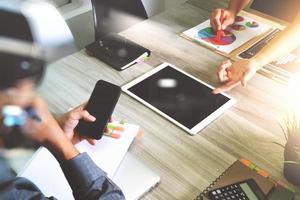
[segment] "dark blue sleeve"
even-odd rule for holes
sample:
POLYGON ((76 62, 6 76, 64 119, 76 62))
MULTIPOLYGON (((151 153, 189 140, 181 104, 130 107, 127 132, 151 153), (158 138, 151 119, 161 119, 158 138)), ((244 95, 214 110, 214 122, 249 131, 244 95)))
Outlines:
POLYGON ((0 157, 0 183, 10 179, 14 177, 14 175, 11 170, 7 164, 5 159, 1 156, 0 157))
POLYGON ((125 199, 123 194, 119 187, 114 184, 106 175, 106 173, 99 168, 86 153, 82 153, 77 156, 71 160, 61 163, 61 167, 72 189, 75 200, 83 200, 87 199, 92 200, 94 199, 99 200, 121 200, 125 199))
MULTIPOLYGON (((73 191, 74 198, 77 200, 121 200, 125 199, 122 192, 106 175, 91 159, 85 152, 68 161, 61 163, 62 169, 73 191)), ((4 159, 0 157, 0 199, 10 199, 14 200, 25 199, 34 199, 38 200, 43 199, 56 199, 52 197, 46 198, 42 193, 32 182, 25 178, 16 178, 6 163, 4 159)))
MULTIPOLYGON (((37 187, 30 181, 24 178, 16 178, 9 167, 4 159, 5 158, 0 157, 0 199, 9 199, 13 200, 24 199, 34 199, 38 200, 45 199, 49 199, 45 197, 37 187)), ((55 198, 50 198, 50 199, 54 199, 55 198)))

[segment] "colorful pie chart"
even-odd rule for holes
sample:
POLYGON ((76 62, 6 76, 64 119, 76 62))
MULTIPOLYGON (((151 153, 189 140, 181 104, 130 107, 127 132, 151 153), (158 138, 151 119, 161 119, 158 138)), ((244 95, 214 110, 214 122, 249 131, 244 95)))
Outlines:
POLYGON ((258 27, 259 25, 257 22, 253 21, 249 22, 247 22, 246 25, 247 27, 254 28, 258 27))
POLYGON ((224 30, 224 33, 220 41, 217 41, 215 38, 216 34, 215 33, 211 27, 208 27, 203 29, 198 32, 198 37, 205 41, 215 45, 229 45, 233 43, 236 40, 236 36, 232 33, 226 30, 224 30))

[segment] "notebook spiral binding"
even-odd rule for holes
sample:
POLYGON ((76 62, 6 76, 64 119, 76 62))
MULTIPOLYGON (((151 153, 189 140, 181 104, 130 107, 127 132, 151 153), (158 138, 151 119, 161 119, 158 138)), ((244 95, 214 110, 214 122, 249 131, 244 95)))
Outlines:
POLYGON ((238 160, 234 162, 218 177, 206 188, 193 200, 203 200, 203 197, 206 196, 206 195, 213 186, 214 188, 214 186, 227 172, 236 162, 241 162, 238 160))

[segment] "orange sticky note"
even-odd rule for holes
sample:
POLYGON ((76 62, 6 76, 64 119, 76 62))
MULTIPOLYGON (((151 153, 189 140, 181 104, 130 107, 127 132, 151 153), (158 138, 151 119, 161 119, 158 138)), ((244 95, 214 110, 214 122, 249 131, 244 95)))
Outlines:
POLYGON ((269 177, 269 173, 265 171, 258 168, 256 169, 258 174, 266 178, 269 177))
POLYGON ((241 158, 240 161, 241 163, 248 167, 250 167, 248 166, 252 163, 251 162, 245 159, 241 158))
POLYGON ((117 131, 124 132, 125 128, 124 129, 124 125, 118 124, 109 123, 107 126, 107 128, 112 130, 117 131))

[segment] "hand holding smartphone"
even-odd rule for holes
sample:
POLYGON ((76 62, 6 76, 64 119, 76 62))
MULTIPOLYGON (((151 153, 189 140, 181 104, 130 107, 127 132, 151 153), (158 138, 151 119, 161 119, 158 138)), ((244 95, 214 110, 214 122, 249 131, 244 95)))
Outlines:
POLYGON ((96 139, 98 140, 102 138, 104 130, 112 114, 117 103, 121 93, 121 89, 120 87, 105 81, 99 80, 96 85, 88 102, 86 108, 87 111, 96 118, 96 121, 91 123, 89 122, 85 122, 84 120, 80 120, 76 128, 79 134, 86 136, 92 139, 96 139))

